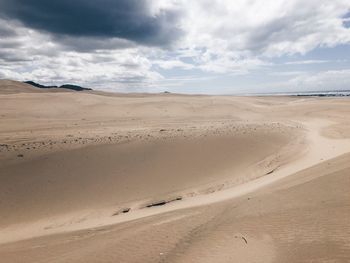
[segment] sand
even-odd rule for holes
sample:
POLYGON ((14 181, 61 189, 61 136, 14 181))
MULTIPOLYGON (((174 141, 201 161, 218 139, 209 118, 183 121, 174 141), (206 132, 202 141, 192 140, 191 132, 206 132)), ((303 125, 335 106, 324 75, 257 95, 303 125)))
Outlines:
POLYGON ((191 96, 172 94, 113 94, 98 92, 57 92, 53 90, 39 90, 24 84, 12 81, 0 81, 0 262, 350 262, 350 256, 350 101, 346 98, 278 97, 191 96))

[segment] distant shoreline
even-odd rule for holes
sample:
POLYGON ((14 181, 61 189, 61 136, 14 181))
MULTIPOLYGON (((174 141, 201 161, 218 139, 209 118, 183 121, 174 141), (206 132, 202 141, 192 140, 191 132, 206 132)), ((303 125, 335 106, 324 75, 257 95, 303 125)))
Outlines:
POLYGON ((317 91, 307 92, 309 91, 301 92, 286 92, 266 93, 258 93, 242 94, 240 95, 247 96, 288 96, 307 97, 346 97, 350 96, 350 90, 346 90, 342 91, 317 91))

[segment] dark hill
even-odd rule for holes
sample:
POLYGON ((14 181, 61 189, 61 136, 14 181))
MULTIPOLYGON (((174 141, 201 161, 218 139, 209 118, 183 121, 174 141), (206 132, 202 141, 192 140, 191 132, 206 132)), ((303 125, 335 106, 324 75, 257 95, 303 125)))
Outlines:
POLYGON ((42 85, 32 81, 26 81, 23 83, 29 84, 35 87, 43 89, 58 88, 64 89, 68 89, 76 91, 80 91, 93 90, 89 88, 84 88, 80 86, 69 84, 67 84, 59 86, 48 86, 42 85))

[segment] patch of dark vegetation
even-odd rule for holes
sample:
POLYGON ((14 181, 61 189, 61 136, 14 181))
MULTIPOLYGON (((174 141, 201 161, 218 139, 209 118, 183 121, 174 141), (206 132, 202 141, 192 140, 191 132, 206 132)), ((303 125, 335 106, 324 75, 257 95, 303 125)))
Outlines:
POLYGON ((160 200, 162 201, 159 201, 146 205, 147 209, 148 208, 156 206, 162 206, 168 203, 164 200, 160 200))
POLYGON ((235 236, 235 238, 240 238, 247 244, 248 244, 247 239, 243 236, 235 236))
POLYGON ((71 90, 80 91, 89 90, 93 90, 89 88, 84 88, 76 85, 68 84, 64 84, 66 85, 62 85, 58 88, 70 89, 71 90))
POLYGON ((120 212, 124 213, 128 213, 130 210, 130 208, 125 208, 120 212))
POLYGON ((35 87, 44 89, 45 88, 49 89, 50 88, 58 88, 58 86, 48 86, 42 85, 38 83, 31 81, 25 81, 24 83, 31 85, 35 87))
POLYGON ((266 173, 266 175, 272 174, 275 170, 275 169, 272 170, 266 173))
POLYGON ((22 154, 18 154, 17 157, 22 158, 25 156, 22 154))
POLYGON ((336 91, 321 92, 323 91, 316 92, 304 93, 300 93, 292 96, 303 97, 345 97, 350 96, 350 91, 348 90, 334 90, 336 91))
POLYGON ((60 89, 67 89, 76 91, 80 91, 93 90, 89 88, 84 88, 80 86, 76 85, 68 84, 66 84, 59 86, 52 85, 54 86, 48 86, 42 85, 38 83, 31 81, 25 81, 24 83, 31 85, 38 88, 45 89, 57 88, 60 89))
POLYGON ((120 214, 124 214, 130 212, 131 208, 124 208, 120 210, 113 214, 112 216, 115 216, 120 214))
POLYGON ((173 198, 166 200, 162 200, 154 202, 151 203, 146 205, 145 207, 148 208, 159 206, 162 206, 172 202, 179 201, 183 199, 180 195, 179 197, 173 198))

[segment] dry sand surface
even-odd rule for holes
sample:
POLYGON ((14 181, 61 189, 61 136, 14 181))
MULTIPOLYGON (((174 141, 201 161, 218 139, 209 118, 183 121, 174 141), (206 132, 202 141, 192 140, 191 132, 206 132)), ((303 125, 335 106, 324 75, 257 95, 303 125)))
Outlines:
POLYGON ((256 262, 350 262, 350 102, 349 98, 192 96, 169 94, 111 94, 99 92, 57 92, 53 90, 40 90, 19 82, 0 80, 0 262, 256 262))

